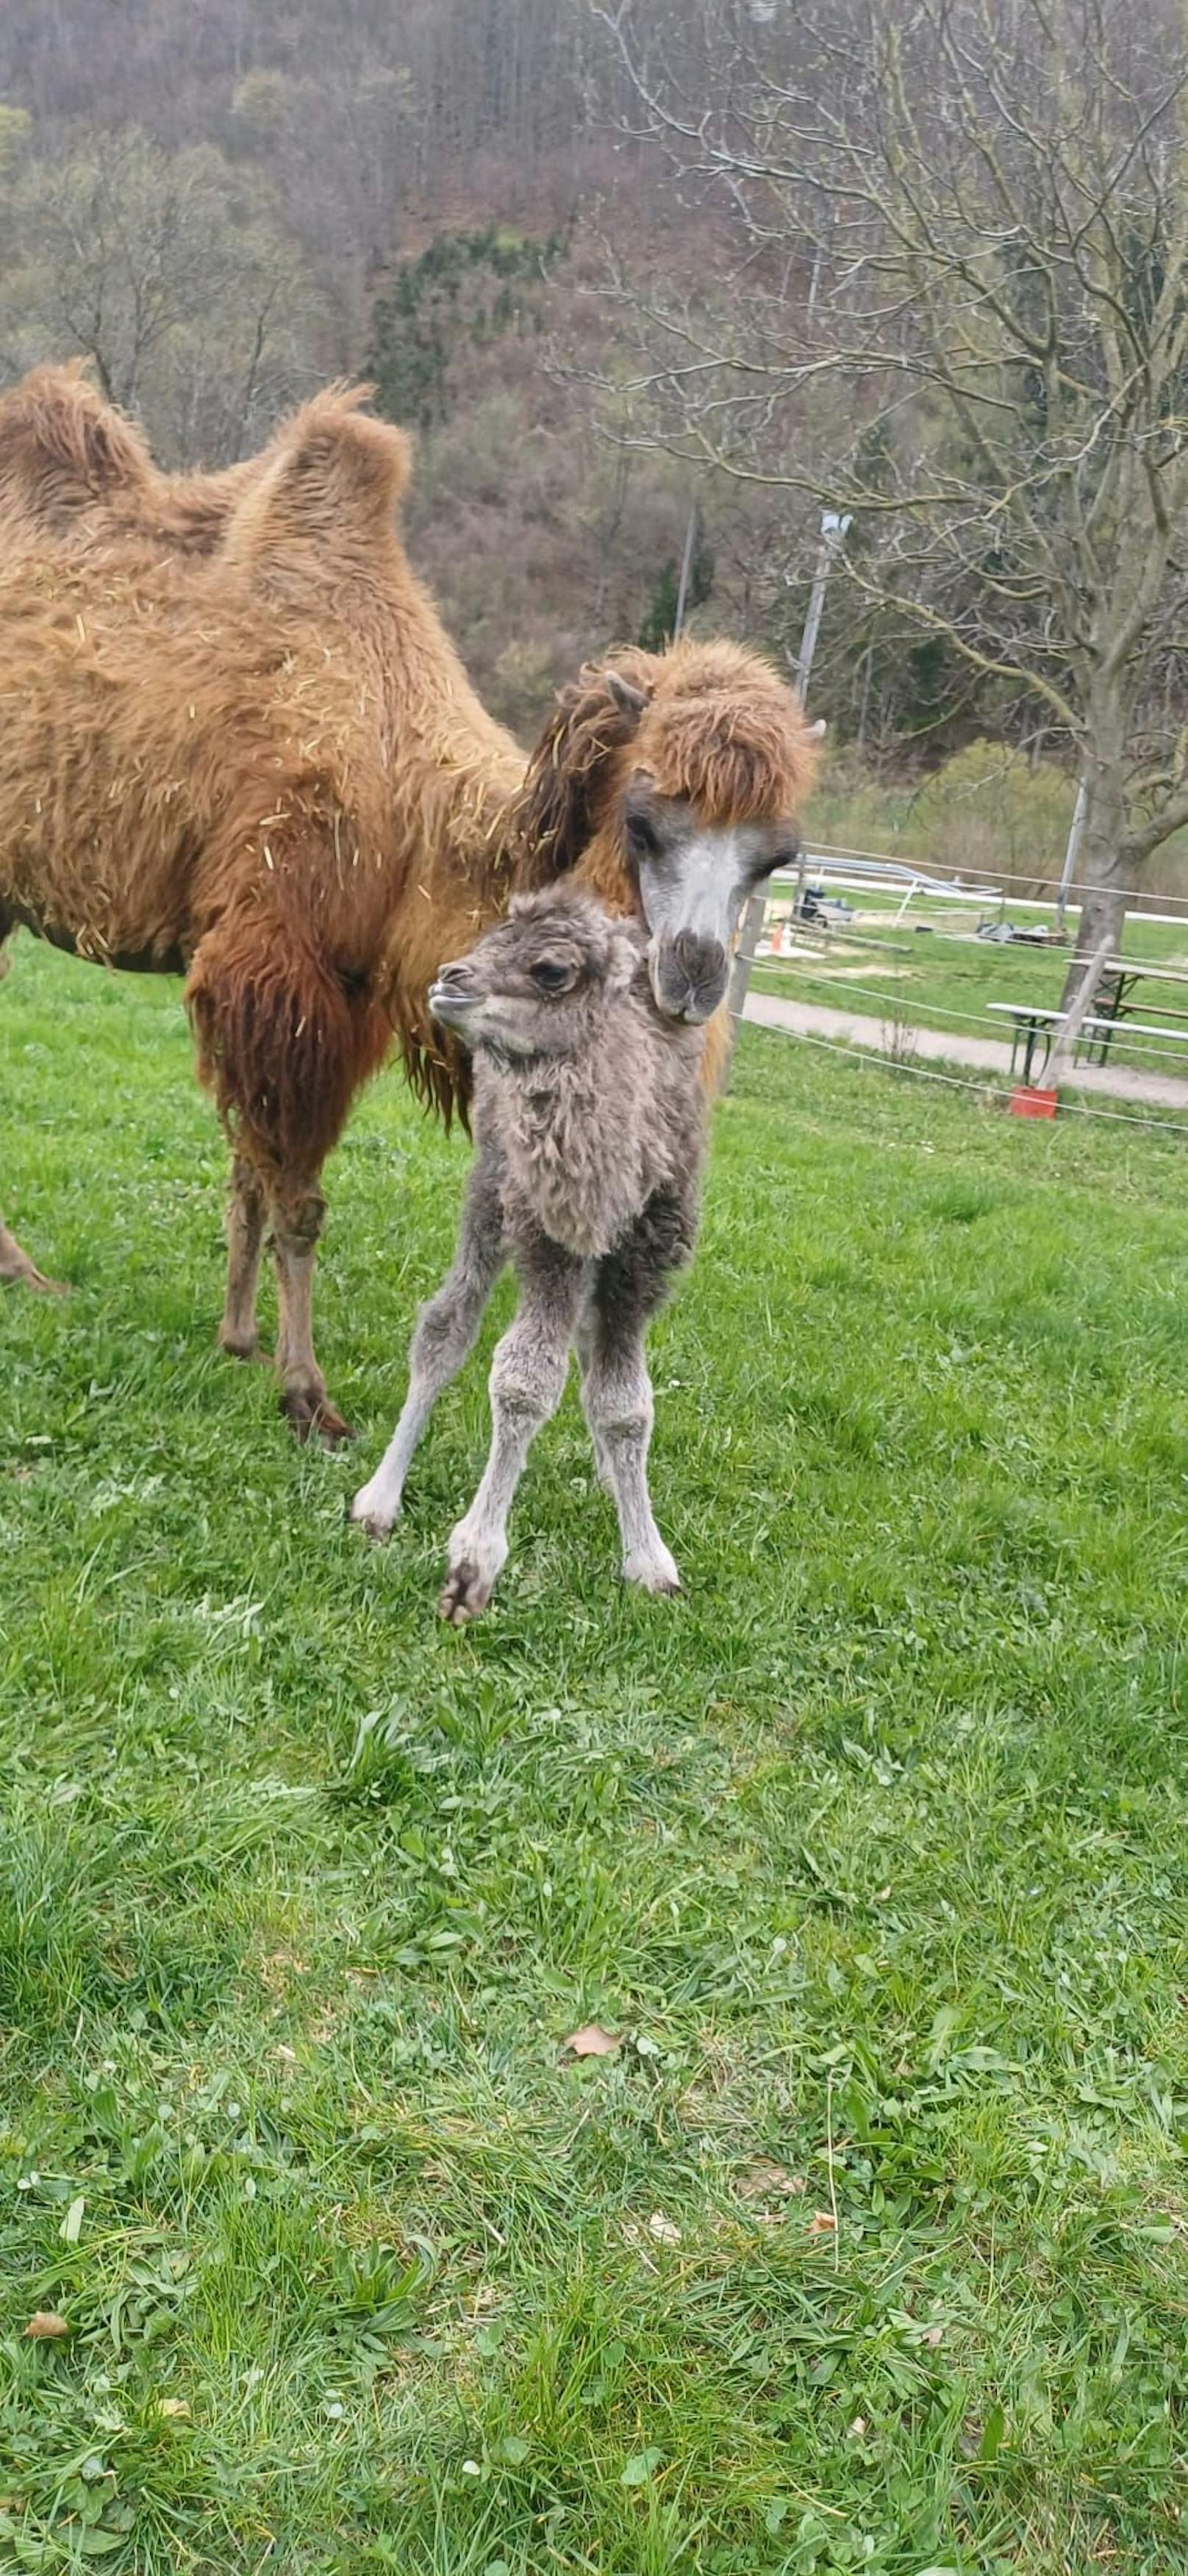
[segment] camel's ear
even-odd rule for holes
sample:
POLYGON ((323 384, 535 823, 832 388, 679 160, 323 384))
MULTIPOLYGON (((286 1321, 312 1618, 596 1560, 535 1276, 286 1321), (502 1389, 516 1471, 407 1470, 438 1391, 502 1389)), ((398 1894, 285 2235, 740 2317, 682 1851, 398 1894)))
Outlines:
POLYGON ((647 693, 628 680, 623 674, 609 667, 604 674, 607 689, 624 718, 632 724, 633 729, 637 725, 648 702, 647 693))
POLYGON ((411 445, 404 430, 359 412, 366 389, 334 389, 303 406, 279 434, 257 482, 249 488, 228 522, 225 555, 239 563, 258 562, 298 546, 332 553, 354 543, 369 547, 386 533, 411 471, 411 445))
POLYGON ((623 754, 634 737, 649 700, 647 655, 632 653, 640 674, 639 680, 619 670, 587 665, 576 680, 559 692, 551 716, 530 759, 513 818, 521 885, 542 886, 575 867, 599 826, 623 754))

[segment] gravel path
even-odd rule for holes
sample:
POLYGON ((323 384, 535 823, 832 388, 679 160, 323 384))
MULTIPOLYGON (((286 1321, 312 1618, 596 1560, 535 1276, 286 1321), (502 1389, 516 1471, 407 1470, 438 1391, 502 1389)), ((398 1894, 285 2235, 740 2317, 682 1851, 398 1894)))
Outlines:
MULTIPOLYGON (((751 991, 745 1004, 745 1017, 756 1024, 802 1036, 828 1039, 867 1053, 888 1054, 884 1022, 841 1009, 790 1001, 778 996, 751 991)), ((1188 1079, 1161 1072, 1109 1064, 1076 1067, 1066 1087, 1078 1092, 1103 1094, 1139 1104, 1188 1112, 1188 1079)), ((965 1066, 998 1076, 1010 1075, 1010 1042, 919 1027, 912 1030, 912 1053, 917 1060, 965 1066)))

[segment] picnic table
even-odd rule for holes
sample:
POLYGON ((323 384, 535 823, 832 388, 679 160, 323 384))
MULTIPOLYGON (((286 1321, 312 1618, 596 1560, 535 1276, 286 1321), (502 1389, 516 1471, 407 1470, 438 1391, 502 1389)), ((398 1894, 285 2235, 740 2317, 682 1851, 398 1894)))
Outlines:
MULTIPOLYGON (((1018 1069, 1019 1052, 1022 1047, 1022 1079, 1031 1085, 1038 1055, 1040 1077, 1046 1069, 1056 1031, 1068 1014, 1061 1008, 999 1001, 987 1004, 987 1011, 1010 1017, 1012 1041, 1011 1070, 1013 1076, 1018 1069)), ((1109 1045, 1120 1024, 1117 1011, 1088 1014, 1083 1021, 1074 1053, 1077 1058, 1083 1052, 1092 1063, 1096 1046, 1098 1063, 1106 1062, 1109 1045)), ((1188 1046, 1188 1013, 1171 1012, 1169 1018, 1176 1026, 1124 1018, 1120 1023, 1129 1035, 1188 1046)))
POLYGON ((1088 1061, 1093 1061, 1095 1045, 1099 1064, 1107 1060, 1110 1044, 1120 1022, 1125 1022, 1134 1034, 1178 1039, 1188 1033, 1188 1012, 1161 1005, 1162 1017, 1177 1026, 1154 1028, 1131 1019, 1132 998, 1141 984, 1152 980, 1188 988, 1188 972, 1151 961, 1138 962, 1107 958, 1094 997, 1094 1015, 1103 1025, 1087 1044, 1088 1061))

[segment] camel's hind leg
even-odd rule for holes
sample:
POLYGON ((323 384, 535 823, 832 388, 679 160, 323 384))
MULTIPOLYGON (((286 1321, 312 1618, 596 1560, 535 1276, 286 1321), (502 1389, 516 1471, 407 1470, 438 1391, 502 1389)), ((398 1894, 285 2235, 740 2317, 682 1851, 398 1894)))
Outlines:
MULTIPOLYGON (((0 1283, 24 1285, 40 1293, 67 1294, 64 1284, 53 1281, 42 1273, 4 1223, 0 1215, 0 1283)), ((0 906, 0 980, 8 970, 9 961, 4 952, 4 943, 12 926, 11 919, 0 906)))
POLYGON ((258 1357, 256 1310, 258 1278, 266 1218, 266 1195, 260 1175, 245 1156, 237 1153, 233 1165, 227 1217, 228 1264, 225 1307, 218 1334, 219 1345, 226 1354, 246 1361, 258 1357))

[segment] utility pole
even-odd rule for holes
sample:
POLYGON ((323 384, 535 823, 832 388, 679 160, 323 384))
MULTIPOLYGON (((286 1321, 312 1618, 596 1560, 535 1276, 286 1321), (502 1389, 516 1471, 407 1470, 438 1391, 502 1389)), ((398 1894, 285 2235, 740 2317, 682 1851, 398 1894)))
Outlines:
POLYGON ((698 507, 695 499, 690 508, 683 549, 673 629, 673 642, 680 638, 686 615, 698 525, 698 507))
POLYGON ((1088 795, 1086 774, 1082 771, 1078 787, 1055 908, 1055 928, 1060 934, 1064 931, 1068 895, 1075 867, 1082 835, 1088 795))
MULTIPOLYGON (((797 664, 797 682, 802 701, 806 701, 810 674, 817 644, 829 575, 851 523, 851 515, 832 511, 821 512, 820 542, 797 664)), ((767 904, 766 886, 759 887, 745 909, 731 975, 729 1005, 736 1040, 767 904)), ((802 901, 808 859, 802 850, 798 874, 794 913, 795 921, 802 901)))

